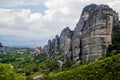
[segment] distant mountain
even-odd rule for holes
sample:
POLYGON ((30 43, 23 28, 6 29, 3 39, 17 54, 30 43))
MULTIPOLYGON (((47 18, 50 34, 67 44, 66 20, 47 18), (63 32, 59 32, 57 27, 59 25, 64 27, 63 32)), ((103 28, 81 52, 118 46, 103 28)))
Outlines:
POLYGON ((40 46, 44 45, 45 41, 44 43, 45 40, 37 40, 23 37, 12 35, 0 35, 0 40, 5 46, 18 47, 33 47, 40 46))
POLYGON ((19 47, 15 46, 17 47, 4 46, 5 50, 7 53, 13 51, 22 50, 20 49, 30 50, 34 50, 34 48, 23 47, 19 47))

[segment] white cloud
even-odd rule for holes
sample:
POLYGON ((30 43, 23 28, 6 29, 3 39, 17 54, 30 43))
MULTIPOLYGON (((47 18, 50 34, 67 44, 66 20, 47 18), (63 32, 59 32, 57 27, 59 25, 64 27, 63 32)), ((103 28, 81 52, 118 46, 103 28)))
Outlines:
POLYGON ((27 5, 38 5, 44 2, 46 8, 47 8, 44 12, 44 14, 36 12, 32 13, 32 11, 28 9, 18 9, 20 10, 10 9, 0 8, 0 34, 3 34, 5 31, 5 34, 12 34, 20 36, 26 36, 35 38, 40 39, 46 38, 47 39, 52 36, 55 36, 56 34, 60 34, 61 30, 65 27, 69 26, 72 29, 74 29, 76 24, 79 19, 81 13, 84 6, 91 4, 94 2, 96 4, 108 4, 114 9, 118 12, 120 13, 120 5, 119 7, 120 1, 118 0, 29 0, 31 1, 27 0, 2 0, 0 3, 6 3, 1 5, 3 7, 8 5, 9 6, 27 5))
POLYGON ((32 21, 40 19, 42 15, 39 13, 33 13, 35 14, 31 14, 30 17, 30 21, 32 21))
POLYGON ((30 13, 31 14, 30 10, 22 9, 19 10, 5 9, 0 8, 0 26, 1 24, 0 29, 1 27, 3 28, 7 28, 18 29, 22 29, 23 28, 24 29, 29 27, 26 25, 26 22, 29 18, 30 13), (3 25, 5 26, 2 26, 3 25))

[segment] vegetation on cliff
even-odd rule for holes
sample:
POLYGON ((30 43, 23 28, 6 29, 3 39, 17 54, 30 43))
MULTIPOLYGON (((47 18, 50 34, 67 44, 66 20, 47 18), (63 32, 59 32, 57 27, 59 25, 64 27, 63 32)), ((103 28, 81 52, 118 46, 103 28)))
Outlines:
POLYGON ((116 55, 115 55, 111 57, 109 57, 102 59, 98 60, 98 61, 83 65, 79 65, 79 66, 68 71, 63 71, 56 74, 52 74, 48 76, 44 76, 46 77, 42 80, 119 80, 120 78, 120 63, 119 65, 120 61, 120 54, 116 55))
POLYGON ((120 53, 120 28, 115 28, 113 29, 112 40, 112 45, 109 45, 108 49, 107 56, 109 56, 120 53))

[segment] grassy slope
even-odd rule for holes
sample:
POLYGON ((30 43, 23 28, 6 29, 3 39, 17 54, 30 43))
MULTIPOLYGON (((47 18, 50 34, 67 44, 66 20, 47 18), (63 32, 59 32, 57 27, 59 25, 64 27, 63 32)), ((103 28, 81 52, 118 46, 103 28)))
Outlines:
POLYGON ((120 80, 120 54, 110 57, 108 57, 104 59, 99 60, 95 62, 93 62, 87 65, 88 64, 84 65, 81 65, 73 69, 68 71, 62 72, 56 74, 52 74, 48 76, 44 76, 46 77, 42 80, 120 80))

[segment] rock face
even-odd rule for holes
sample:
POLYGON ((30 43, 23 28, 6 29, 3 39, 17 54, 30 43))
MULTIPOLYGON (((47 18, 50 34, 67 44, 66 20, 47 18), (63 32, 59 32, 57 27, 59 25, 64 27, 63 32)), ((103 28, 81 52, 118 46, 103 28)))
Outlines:
POLYGON ((59 58, 58 54, 59 56, 59 37, 60 36, 56 35, 54 43, 54 48, 53 46, 54 50, 54 53, 53 51, 54 55, 54 58, 57 59, 59 58))
POLYGON ((71 59, 71 50, 70 52, 71 44, 72 39, 71 41, 72 31, 68 28, 70 27, 65 27, 67 28, 63 29, 60 35, 60 38, 57 34, 56 36, 52 41, 50 40, 48 41, 48 45, 44 46, 43 50, 47 55, 48 53, 48 59, 52 58, 59 59, 61 55, 62 58, 63 56, 63 61, 69 60, 70 61, 71 61, 70 57, 71 59))
POLYGON ((53 54, 50 56, 56 56, 57 53, 57 57, 53 57, 53 58, 60 59, 59 56, 60 54, 63 55, 64 61, 69 60, 67 61, 72 61, 74 63, 79 64, 80 62, 85 63, 91 62, 96 60, 100 58, 101 57, 106 56, 107 49, 108 45, 112 44, 112 36, 111 38, 112 33, 112 29, 118 27, 118 14, 114 11, 107 5, 100 5, 93 4, 86 6, 83 10, 81 17, 76 26, 74 30, 75 31, 71 31, 68 27, 64 29, 63 30, 60 35, 60 37, 57 36, 56 38, 51 41, 49 41, 47 46, 46 49, 46 53, 49 54, 53 54))
POLYGON ((47 50, 46 48, 47 58, 50 59, 52 50, 51 49, 51 43, 52 43, 50 39, 48 42, 48 45, 46 45, 47 50))
POLYGON ((70 27, 66 27, 65 30, 64 28, 60 35, 60 46, 59 44, 60 48, 60 51, 63 56, 65 61, 68 60, 70 61, 71 59, 70 60, 71 56, 71 49, 70 51, 71 46, 71 42, 72 40, 71 39, 72 33, 70 29, 68 28, 70 27))
POLYGON ((72 39, 72 50, 73 58, 73 62, 79 61, 80 59, 80 55, 82 54, 81 50, 82 51, 81 47, 82 41, 81 43, 82 36, 82 32, 84 27, 85 27, 87 19, 88 21, 89 14, 91 10, 96 8, 98 6, 94 4, 91 5, 87 6, 83 9, 82 15, 81 13, 81 17, 76 26, 74 32, 72 39))
POLYGON ((47 54, 47 57, 48 59, 53 58, 58 59, 59 50, 58 52, 59 48, 59 37, 60 36, 56 35, 55 39, 51 40, 53 41, 49 40, 48 43, 48 45, 45 45, 43 48, 43 52, 47 54))
POLYGON ((6 54, 5 50, 1 42, 0 43, 0 54, 6 54))
MULTIPOLYGON (((113 14, 113 10, 106 5, 98 5, 100 6, 95 6, 88 12, 83 12, 83 13, 82 17, 84 21, 84 25, 81 31, 82 35, 80 36, 82 37, 81 40, 82 44, 81 42, 81 50, 82 48, 81 54, 82 52, 81 57, 82 63, 87 63, 93 61, 94 61, 99 58, 105 56, 106 56, 107 49, 108 45, 113 44, 111 43, 112 37, 111 38, 112 34, 113 22, 114 17, 113 14)), ((88 6, 86 8, 85 6, 85 10, 87 8, 91 8, 88 6)))

